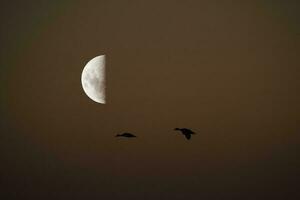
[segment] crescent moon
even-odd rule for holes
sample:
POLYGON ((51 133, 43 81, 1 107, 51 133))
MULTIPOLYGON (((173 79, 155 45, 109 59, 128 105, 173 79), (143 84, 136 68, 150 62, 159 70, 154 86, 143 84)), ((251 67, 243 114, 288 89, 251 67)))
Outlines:
POLYGON ((89 98, 98 103, 105 104, 106 102, 106 97, 105 90, 106 86, 105 79, 105 55, 100 55, 90 60, 85 66, 82 72, 81 77, 81 81, 83 89, 85 93, 89 98))

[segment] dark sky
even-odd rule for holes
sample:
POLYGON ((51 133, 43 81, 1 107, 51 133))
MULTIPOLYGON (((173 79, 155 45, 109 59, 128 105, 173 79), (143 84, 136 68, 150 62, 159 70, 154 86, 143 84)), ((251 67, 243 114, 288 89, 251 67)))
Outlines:
POLYGON ((189 0, 131 1, 109 0, 86 1, 82 0, 66 1, 51 0, 29 1, 0 1, 1 25, 1 75, 0 117, 1 179, 4 199, 138 199, 207 199, 299 199, 300 155, 300 107, 299 44, 300 4, 296 1, 245 1, 189 0), (83 67, 91 58, 106 53, 107 63, 107 105, 96 104, 83 93, 80 80, 83 67), (189 141, 172 130, 176 127, 188 127, 198 133, 189 141), (139 136, 135 140, 122 140, 113 136, 122 132, 131 132, 139 136))

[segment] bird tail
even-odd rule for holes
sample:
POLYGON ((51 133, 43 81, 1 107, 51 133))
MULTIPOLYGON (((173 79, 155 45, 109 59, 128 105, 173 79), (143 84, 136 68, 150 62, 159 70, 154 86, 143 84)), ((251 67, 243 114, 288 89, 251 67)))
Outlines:
POLYGON ((118 134, 114 137, 118 137, 122 135, 118 134))

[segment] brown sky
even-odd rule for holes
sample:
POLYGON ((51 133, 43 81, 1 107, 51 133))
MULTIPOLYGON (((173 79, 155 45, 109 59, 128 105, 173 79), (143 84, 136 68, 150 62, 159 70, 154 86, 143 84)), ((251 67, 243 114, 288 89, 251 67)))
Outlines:
POLYGON ((275 4, 250 1, 178 1, 49 1, 26 3, 19 2, 16 9, 13 2, 3 3, 1 25, 2 56, 4 93, 2 139, 5 188, 9 196, 19 198, 25 196, 46 199, 96 197, 103 199, 262 199, 270 198, 295 199, 299 195, 295 189, 299 178, 299 136, 300 102, 299 59, 299 30, 285 4, 275 4), (92 58, 103 53, 107 55, 107 105, 96 104, 84 94, 80 81, 81 72, 85 64, 92 58), (188 127, 198 133, 189 142, 172 130, 176 127, 188 127), (139 136, 133 140, 116 139, 114 135, 126 131, 139 136))

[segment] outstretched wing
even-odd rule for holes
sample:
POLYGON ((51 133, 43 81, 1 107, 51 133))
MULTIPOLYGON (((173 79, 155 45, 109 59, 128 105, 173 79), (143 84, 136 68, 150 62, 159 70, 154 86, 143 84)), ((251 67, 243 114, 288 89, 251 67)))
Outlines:
POLYGON ((196 133, 189 129, 185 128, 183 128, 182 131, 183 133, 192 134, 196 134, 196 133))
POLYGON ((189 134, 184 134, 187 140, 188 138, 188 141, 191 137, 191 135, 189 134))

